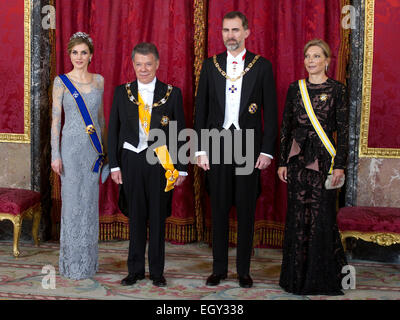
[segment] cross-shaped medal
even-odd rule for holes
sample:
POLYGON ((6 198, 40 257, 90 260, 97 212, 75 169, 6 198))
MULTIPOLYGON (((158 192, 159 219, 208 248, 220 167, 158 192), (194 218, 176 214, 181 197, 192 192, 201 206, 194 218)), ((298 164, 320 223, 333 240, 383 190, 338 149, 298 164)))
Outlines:
POLYGON ((230 92, 233 93, 237 90, 237 89, 233 84, 232 87, 231 86, 228 90, 232 91, 230 92))

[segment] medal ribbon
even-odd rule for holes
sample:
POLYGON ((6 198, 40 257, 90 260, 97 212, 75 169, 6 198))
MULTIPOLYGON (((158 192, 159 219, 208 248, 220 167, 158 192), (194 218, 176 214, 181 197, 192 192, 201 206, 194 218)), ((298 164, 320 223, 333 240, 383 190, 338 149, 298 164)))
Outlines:
POLYGON ((179 175, 179 172, 175 169, 171 158, 166 145, 164 145, 154 149, 155 152, 161 164, 166 171, 165 174, 166 180, 167 178, 167 183, 164 191, 167 192, 173 189, 174 188, 174 184, 179 175))
POLYGON ((149 135, 149 131, 151 118, 151 114, 149 110, 150 108, 149 106, 145 104, 138 91, 138 100, 139 104, 138 109, 139 113, 139 117, 142 127, 144 130, 147 136, 149 135))

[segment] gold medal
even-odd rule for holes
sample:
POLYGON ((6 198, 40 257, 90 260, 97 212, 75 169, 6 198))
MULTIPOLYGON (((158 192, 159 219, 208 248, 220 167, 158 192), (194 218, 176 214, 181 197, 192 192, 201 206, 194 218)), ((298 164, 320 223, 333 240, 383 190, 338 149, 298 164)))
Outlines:
POLYGON ((324 93, 320 96, 320 100, 322 101, 326 101, 328 99, 328 95, 324 93))
POLYGON ((253 114, 256 113, 256 112, 258 108, 257 104, 256 103, 252 103, 248 108, 249 113, 253 114))
POLYGON ((169 118, 167 116, 163 116, 161 120, 161 122, 160 120, 162 126, 167 126, 169 123, 169 118))
POLYGON ((90 135, 96 132, 95 127, 91 124, 87 126, 86 129, 86 133, 90 134, 90 135))

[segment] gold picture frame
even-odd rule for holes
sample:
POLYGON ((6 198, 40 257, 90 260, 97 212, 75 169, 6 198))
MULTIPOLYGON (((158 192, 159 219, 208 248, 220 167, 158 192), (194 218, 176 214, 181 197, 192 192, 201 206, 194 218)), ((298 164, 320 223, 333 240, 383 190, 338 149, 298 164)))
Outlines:
POLYGON ((371 89, 372 87, 372 75, 374 52, 374 16, 375 0, 365 0, 365 13, 364 36, 364 50, 363 73, 362 96, 362 108, 361 115, 360 134, 359 157, 378 158, 400 158, 400 148, 374 148, 368 147, 368 139, 370 115, 371 89))
POLYGON ((24 0, 24 103, 24 134, 6 133, 0 133, 0 142, 23 143, 31 143, 31 127, 30 129, 31 121, 30 117, 31 97, 31 0, 24 0))

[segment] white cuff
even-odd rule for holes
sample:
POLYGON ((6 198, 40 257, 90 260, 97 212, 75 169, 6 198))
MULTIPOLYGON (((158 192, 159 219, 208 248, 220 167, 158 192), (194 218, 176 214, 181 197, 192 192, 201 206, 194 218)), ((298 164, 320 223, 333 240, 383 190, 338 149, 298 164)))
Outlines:
POLYGON ((120 168, 118 167, 114 167, 116 168, 111 168, 111 170, 109 171, 113 172, 120 171, 120 168))
POLYGON ((264 153, 261 152, 260 154, 264 155, 272 159, 273 159, 273 156, 268 154, 264 153))
POLYGON ((196 152, 195 153, 195 157, 197 157, 201 155, 207 155, 206 151, 198 151, 196 152))

